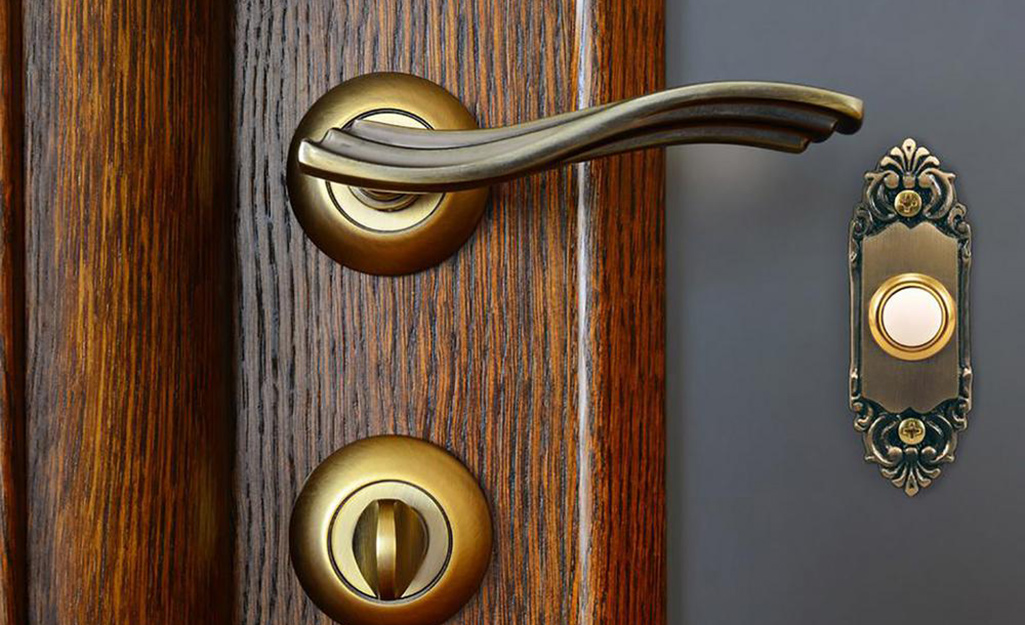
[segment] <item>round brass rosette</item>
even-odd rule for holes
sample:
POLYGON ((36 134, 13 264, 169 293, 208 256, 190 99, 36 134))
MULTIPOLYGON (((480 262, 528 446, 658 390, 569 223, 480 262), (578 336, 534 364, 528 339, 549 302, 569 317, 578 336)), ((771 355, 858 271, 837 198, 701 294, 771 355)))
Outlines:
POLYGON ((345 625, 439 625, 455 614, 477 592, 490 561, 492 550, 492 528, 489 507, 476 480, 459 460, 440 448, 421 440, 398 436, 382 436, 359 441, 339 449, 318 466, 308 478, 294 506, 290 526, 290 550, 294 571, 307 594, 324 613, 345 625), (376 540, 363 529, 377 513, 382 519, 376 540), (374 565, 396 574, 386 584, 373 573, 374 565), (378 561, 366 557, 366 550, 376 550, 378 561), (401 512, 405 523, 398 523, 396 512, 401 512), (402 524, 408 531, 395 533, 402 524))
POLYGON ((301 170, 298 160, 299 147, 304 139, 320 141, 330 129, 343 128, 355 120, 361 119, 408 127, 441 130, 470 130, 478 127, 473 117, 456 98, 434 83, 412 75, 396 73, 375 73, 351 79, 333 88, 318 100, 302 119, 293 136, 287 162, 287 184, 292 210, 307 235, 320 249, 338 262, 362 272, 381 275, 397 275, 411 273, 436 265, 455 253, 474 231, 483 213, 488 190, 483 188, 447 193, 405 194, 351 187, 306 174, 301 170))
POLYGON ((883 282, 870 299, 868 309, 868 320, 871 333, 876 343, 890 356, 907 361, 919 361, 927 359, 938 353, 948 344, 954 333, 956 326, 956 305, 953 298, 944 285, 931 276, 917 273, 904 273, 892 277, 883 282), (915 289, 926 293, 933 299, 932 303, 938 311, 939 321, 936 330, 928 340, 915 345, 907 345, 895 339, 888 330, 883 318, 888 304, 898 293, 906 289, 915 289))

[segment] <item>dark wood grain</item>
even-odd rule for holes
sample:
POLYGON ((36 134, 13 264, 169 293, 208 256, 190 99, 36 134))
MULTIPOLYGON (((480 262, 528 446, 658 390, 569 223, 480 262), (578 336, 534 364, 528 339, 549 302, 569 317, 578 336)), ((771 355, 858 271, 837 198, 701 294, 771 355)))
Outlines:
POLYGON ((24 234, 23 133, 21 6, 20 0, 0 0, 0 625, 19 625, 25 622, 25 557, 24 406, 24 234))
POLYGON ((284 162, 291 133, 305 110, 332 85, 374 69, 407 71, 439 82, 462 99, 485 127, 520 122, 662 87, 662 0, 497 0, 427 1, 237 0, 235 81, 238 289, 236 610, 241 622, 280 625, 330 623, 302 593, 287 559, 287 526, 290 508, 305 476, 335 448, 379 432, 422 436, 455 452, 479 477, 492 505, 496 535, 494 560, 483 589, 454 621, 467 624, 664 623, 663 406, 663 166, 659 153, 632 155, 495 186, 489 212, 467 246, 442 266, 410 277, 377 278, 342 269, 314 248, 291 215, 285 194, 284 162))
MULTIPOLYGON (((581 515, 591 542, 583 566, 581 623, 665 623, 665 557, 664 290, 664 163, 662 150, 619 157, 580 165, 577 244, 581 279, 587 281, 578 288, 582 322, 580 328, 580 451, 587 465, 579 470, 590 489, 581 495, 581 515)), ((581 108, 664 88, 663 2, 586 0, 580 21, 580 73, 578 103, 581 108)))
POLYGON ((39 0, 26 4, 27 234, 27 392, 29 443, 29 614, 32 624, 190 624, 230 622, 232 599, 231 462, 232 448, 232 235, 230 167, 230 14, 224 3, 201 0, 39 0))

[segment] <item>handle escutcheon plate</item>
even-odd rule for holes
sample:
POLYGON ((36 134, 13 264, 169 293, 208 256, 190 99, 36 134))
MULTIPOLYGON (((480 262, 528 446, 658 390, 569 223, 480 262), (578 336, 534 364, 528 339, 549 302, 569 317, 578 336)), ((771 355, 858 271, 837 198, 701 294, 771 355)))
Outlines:
POLYGON ((308 237, 324 252, 339 263, 365 273, 381 275, 399 275, 417 272, 440 263, 458 250, 473 233, 483 213, 488 192, 486 188, 447 193, 434 193, 403 197, 372 190, 390 191, 383 187, 371 185, 351 185, 336 179, 311 174, 300 164, 300 151, 312 141, 319 141, 333 132, 363 120, 392 128, 410 127, 437 130, 464 130, 477 128, 474 118, 456 98, 434 83, 411 75, 394 73, 375 73, 351 79, 330 90, 311 107, 295 131, 289 152, 286 174, 291 208, 308 237), (392 198, 382 206, 374 203, 382 198, 392 198))

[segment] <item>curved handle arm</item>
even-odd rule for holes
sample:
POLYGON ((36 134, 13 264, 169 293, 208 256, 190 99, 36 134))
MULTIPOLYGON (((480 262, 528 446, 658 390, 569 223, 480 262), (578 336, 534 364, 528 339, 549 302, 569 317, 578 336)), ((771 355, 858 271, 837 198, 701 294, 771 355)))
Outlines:
POLYGON ((798 153, 812 142, 823 141, 834 132, 849 134, 861 127, 863 103, 852 96, 811 87, 770 82, 724 82, 684 86, 605 105, 502 128, 477 130, 434 130, 409 128, 363 120, 353 121, 344 128, 330 130, 318 141, 304 139, 299 146, 298 162, 302 172, 326 180, 369 189, 413 193, 452 191, 479 187, 571 163, 634 150, 670 145, 698 143, 730 143, 798 153))

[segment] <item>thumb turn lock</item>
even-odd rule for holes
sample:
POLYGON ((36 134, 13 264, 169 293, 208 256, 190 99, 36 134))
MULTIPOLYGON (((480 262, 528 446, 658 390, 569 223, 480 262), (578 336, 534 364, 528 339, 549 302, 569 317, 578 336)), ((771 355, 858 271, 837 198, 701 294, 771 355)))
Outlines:
POLYGON ((439 505, 423 489, 400 481, 388 480, 369 485, 357 491, 339 507, 332 525, 329 541, 330 555, 344 582, 365 596, 388 601, 414 596, 431 586, 444 570, 451 543, 451 527, 439 505))
POLYGON ((406 437, 387 436, 362 440, 338 450, 313 471, 297 499, 290 524, 291 557, 296 574, 308 595, 328 616, 347 625, 438 625, 456 613, 477 591, 490 560, 492 545, 490 513, 483 494, 472 475, 457 459, 430 443, 406 437))
POLYGON ((425 561, 429 539, 424 519, 416 509, 397 499, 383 499, 372 502, 361 514, 356 524, 353 540, 353 550, 359 570, 375 597, 385 600, 395 600, 403 597, 425 561))
POLYGON ((329 256, 349 267, 372 274, 405 274, 435 265, 454 253, 472 233, 482 215, 489 185, 555 167, 629 151, 677 144, 730 143, 797 153, 837 132, 853 133, 861 126, 863 102, 851 96, 811 87, 768 82, 727 82, 691 85, 507 127, 480 130, 470 112, 453 96, 433 82, 407 74, 373 73, 344 82, 320 98, 304 116, 293 136, 287 163, 288 190, 293 211, 310 239, 329 256))

